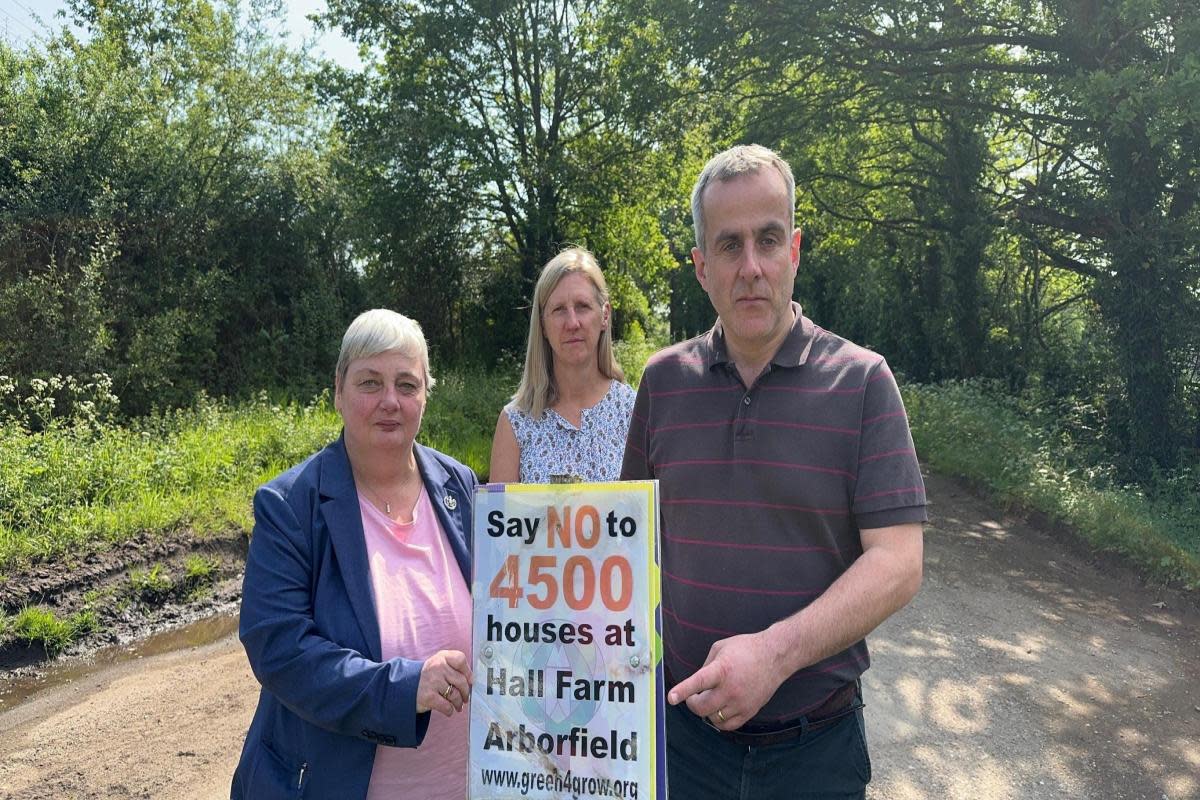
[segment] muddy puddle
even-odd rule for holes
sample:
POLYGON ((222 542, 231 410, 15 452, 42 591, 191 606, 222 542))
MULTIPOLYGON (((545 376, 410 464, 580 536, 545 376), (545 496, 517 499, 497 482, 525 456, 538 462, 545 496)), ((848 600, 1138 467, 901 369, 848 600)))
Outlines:
POLYGON ((104 647, 87 655, 51 664, 39 670, 36 674, 16 676, 0 681, 0 713, 10 710, 45 690, 85 679, 109 667, 126 662, 209 644, 237 631, 238 616, 236 608, 197 620, 182 626, 160 632, 127 644, 104 647))

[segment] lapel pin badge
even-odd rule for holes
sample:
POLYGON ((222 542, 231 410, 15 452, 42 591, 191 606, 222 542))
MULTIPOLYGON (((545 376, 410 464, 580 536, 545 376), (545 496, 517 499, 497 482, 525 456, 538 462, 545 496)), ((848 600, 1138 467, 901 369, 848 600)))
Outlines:
POLYGON ((457 508, 457 501, 455 497, 449 494, 446 494, 443 499, 443 504, 448 510, 453 511, 457 508))

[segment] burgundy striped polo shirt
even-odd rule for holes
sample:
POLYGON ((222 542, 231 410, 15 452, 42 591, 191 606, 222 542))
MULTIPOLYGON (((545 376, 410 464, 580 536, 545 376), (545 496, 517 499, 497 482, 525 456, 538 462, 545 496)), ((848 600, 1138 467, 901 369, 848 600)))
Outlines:
MULTIPOLYGON (((882 357, 818 327, 793 303, 796 319, 786 340, 755 384, 747 390, 728 355, 720 321, 708 333, 662 350, 648 362, 637 394, 621 478, 660 480, 662 584, 665 665, 676 683, 699 669, 715 641, 737 634, 757 632, 807 606, 863 553, 858 531, 926 520, 924 488, 905 412, 893 375, 882 357)), ((791 675, 751 723, 773 725, 813 710, 870 664, 866 643, 861 640, 848 649, 791 675)))

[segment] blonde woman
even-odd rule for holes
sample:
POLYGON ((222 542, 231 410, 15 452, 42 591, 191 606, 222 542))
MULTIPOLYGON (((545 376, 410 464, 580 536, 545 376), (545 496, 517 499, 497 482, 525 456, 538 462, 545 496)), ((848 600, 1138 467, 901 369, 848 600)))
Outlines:
POLYGON ((546 483, 559 476, 604 482, 618 479, 635 393, 627 383, 613 353, 610 304, 606 282, 593 254, 576 246, 560 253, 544 266, 535 288, 523 375, 517 393, 499 415, 492 448, 489 481, 498 482, 546 483))

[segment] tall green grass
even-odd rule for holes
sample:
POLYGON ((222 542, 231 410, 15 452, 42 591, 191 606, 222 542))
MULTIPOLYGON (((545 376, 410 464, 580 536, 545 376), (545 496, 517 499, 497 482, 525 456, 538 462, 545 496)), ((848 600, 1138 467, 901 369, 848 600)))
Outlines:
POLYGON ((1112 471, 1103 465, 1080 463, 1067 436, 1044 421, 1037 425, 1024 414, 1015 399, 1007 398, 972 382, 928 386, 910 385, 902 389, 916 445, 923 463, 936 472, 965 477, 992 490, 999 498, 1062 520, 1097 549, 1121 552, 1159 579, 1179 583, 1190 589, 1200 588, 1200 492, 1196 491, 1196 476, 1184 472, 1152 482, 1149 489, 1112 484, 1112 471))
POLYGON ((489 371, 478 368, 463 368, 437 374, 437 383, 428 401, 419 441, 451 456, 471 467, 481 480, 485 480, 489 471, 491 445, 499 413, 515 391, 519 375, 515 368, 504 366, 499 370, 489 371))
POLYGON ((53 424, 33 434, 11 423, 0 428, 0 566, 0 575, 25 562, 62 559, 96 544, 115 543, 143 533, 189 529, 200 535, 233 527, 248 528, 250 521, 249 497, 254 487, 337 436, 338 420, 324 397, 307 405, 277 405, 264 398, 235 405, 202 397, 193 408, 146 419, 127 427, 103 426, 98 428, 53 424))
POLYGON ((56 655, 80 638, 96 630, 99 624, 95 611, 89 608, 77 612, 62 620, 50 610, 38 607, 26 607, 11 617, 0 611, 0 644, 13 640, 42 645, 48 655, 56 655))
MULTIPOLYGON (((252 522, 250 499, 256 487, 324 446, 338 435, 341 424, 327 393, 308 404, 274 403, 265 396, 236 404, 201 397, 193 408, 154 416, 123 427, 53 423, 34 433, 11 421, 0 422, 0 577, 25 563, 67 559, 82 551, 132 538, 143 532, 189 531, 201 536, 233 528, 250 529, 252 522)), ((419 441, 454 456, 485 476, 496 417, 516 382, 514 377, 475 370, 445 372, 430 398, 419 441)))

